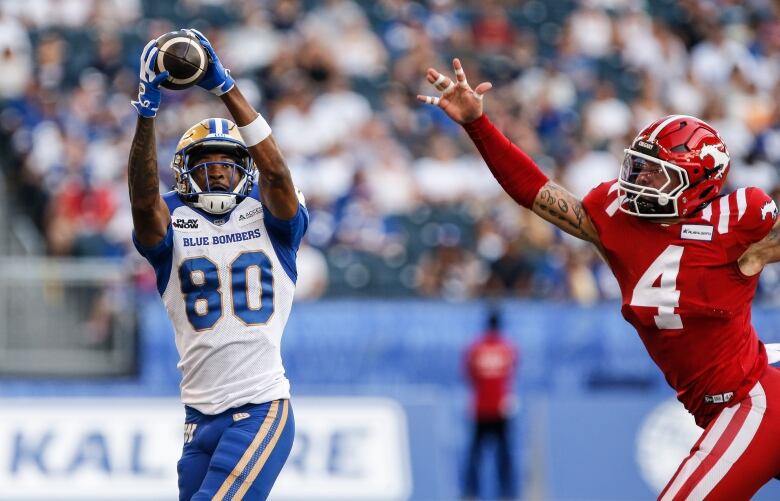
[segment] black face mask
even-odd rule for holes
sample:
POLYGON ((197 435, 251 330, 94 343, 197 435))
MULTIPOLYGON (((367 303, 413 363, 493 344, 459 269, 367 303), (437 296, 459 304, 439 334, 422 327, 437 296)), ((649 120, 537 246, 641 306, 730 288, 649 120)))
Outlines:
POLYGON ((629 201, 636 199, 636 204, 642 213, 649 214, 670 214, 671 205, 670 203, 663 207, 654 199, 650 199, 634 194, 628 194, 625 198, 629 201))

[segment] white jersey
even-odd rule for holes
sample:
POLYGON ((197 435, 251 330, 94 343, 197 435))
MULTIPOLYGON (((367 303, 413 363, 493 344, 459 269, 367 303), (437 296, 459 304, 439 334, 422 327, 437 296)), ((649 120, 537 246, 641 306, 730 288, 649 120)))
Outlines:
POLYGON ((289 383, 284 373, 280 349, 281 339, 292 305, 297 275, 295 263, 296 252, 308 224, 308 213, 302 203, 295 218, 288 221, 279 220, 261 206, 256 186, 251 195, 243 200, 229 214, 213 215, 186 205, 175 191, 163 196, 172 218, 165 239, 155 247, 145 249, 133 238, 139 251, 155 268, 158 288, 174 328, 180 360, 178 366, 182 373, 181 392, 183 403, 205 414, 213 415, 247 403, 262 403, 290 396, 289 383))

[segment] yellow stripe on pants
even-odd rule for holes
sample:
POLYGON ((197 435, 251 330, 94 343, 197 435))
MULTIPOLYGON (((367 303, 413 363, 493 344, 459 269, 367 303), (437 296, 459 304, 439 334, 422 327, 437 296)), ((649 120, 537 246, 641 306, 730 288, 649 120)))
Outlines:
MULTIPOLYGON (((260 445, 265 439, 269 432, 278 412, 279 400, 272 402, 267 415, 251 443, 225 481, 212 499, 212 501, 222 501, 229 490, 242 473, 245 468, 260 445)), ((284 413, 286 418, 286 406, 284 406, 284 413)))
POLYGON ((288 400, 282 400, 282 414, 278 425, 272 438, 258 460, 252 468, 249 474, 237 492, 235 500, 241 500, 246 492, 250 487, 262 469, 265 463, 272 452, 286 424, 289 402, 288 400))

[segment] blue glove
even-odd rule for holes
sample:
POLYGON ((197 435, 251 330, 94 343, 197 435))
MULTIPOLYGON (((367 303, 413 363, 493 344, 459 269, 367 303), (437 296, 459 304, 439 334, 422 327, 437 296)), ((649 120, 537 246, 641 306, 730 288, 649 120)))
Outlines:
POLYGON ((155 45, 157 40, 153 39, 147 44, 142 52, 140 63, 140 78, 138 100, 130 102, 140 116, 148 118, 155 117, 161 102, 161 98, 160 83, 168 77, 169 72, 165 71, 159 74, 156 73, 155 66, 158 53, 158 49, 155 45))
POLYGON ((210 57, 210 63, 207 72, 197 85, 218 96, 220 96, 233 88, 235 82, 230 74, 230 70, 225 69, 209 41, 202 33, 195 29, 188 29, 188 31, 198 38, 210 57))

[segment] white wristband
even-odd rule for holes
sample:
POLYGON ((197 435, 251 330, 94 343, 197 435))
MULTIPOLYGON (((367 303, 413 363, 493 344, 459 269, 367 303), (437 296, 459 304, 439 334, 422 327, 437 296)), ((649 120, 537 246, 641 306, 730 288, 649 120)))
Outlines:
POLYGON ((253 146, 265 140, 272 132, 271 128, 261 114, 258 114, 256 118, 250 123, 245 126, 239 126, 238 129, 243 140, 247 147, 253 146))

